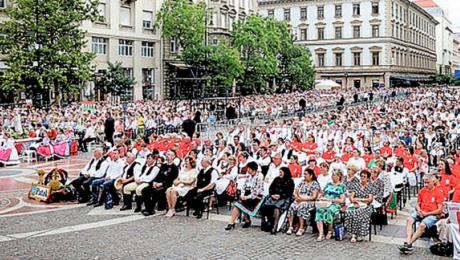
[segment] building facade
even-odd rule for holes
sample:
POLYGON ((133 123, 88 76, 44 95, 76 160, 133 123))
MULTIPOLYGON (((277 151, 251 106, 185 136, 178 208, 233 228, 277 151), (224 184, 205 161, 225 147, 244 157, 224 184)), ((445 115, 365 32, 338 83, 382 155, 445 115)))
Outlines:
POLYGON ((426 79, 431 75, 436 73, 435 28, 437 21, 419 6, 407 0, 259 0, 259 14, 288 22, 297 43, 309 48, 316 65, 317 73, 317 79, 331 79, 342 85, 343 88, 362 88, 382 86, 395 86, 426 79))
MULTIPOLYGON (((87 32, 87 38, 88 44, 85 51, 91 51, 95 53, 96 57, 93 62, 96 67, 96 75, 104 73, 107 70, 108 62, 115 63, 120 62, 126 73, 129 77, 134 78, 135 82, 133 89, 129 91, 129 99, 137 100, 140 99, 160 99, 162 96, 161 85, 162 87, 161 70, 161 36, 159 31, 154 29, 155 16, 157 12, 161 7, 162 1, 152 0, 100 0, 98 10, 104 21, 91 22, 87 21, 83 22, 82 26, 87 32)), ((94 95, 96 76, 94 81, 87 82, 84 93, 94 95)))
MULTIPOLYGON (((161 7, 162 0, 99 0, 98 13, 103 17, 103 21, 91 22, 86 20, 82 24, 82 28, 87 31, 86 37, 87 45, 83 50, 96 53, 96 58, 92 61, 95 68, 95 76, 84 84, 82 95, 87 98, 100 96, 96 91, 95 85, 98 77, 107 70, 108 62, 114 63, 121 62, 126 74, 134 79, 136 83, 132 89, 128 91, 128 99, 134 100, 143 99, 158 99, 162 97, 161 58, 161 34, 154 29, 155 14, 161 7)), ((8 0, 0 0, 0 22, 8 18, 4 12, 4 8, 12 2, 8 0)), ((0 70, 7 69, 6 56, 0 52, 0 70)))
POLYGON ((437 68, 437 73, 451 76, 453 72, 452 66, 453 67, 454 52, 453 47, 453 37, 454 35, 453 30, 453 26, 451 22, 448 18, 446 12, 434 2, 431 0, 416 0, 415 3, 421 7, 431 15, 438 21, 438 25, 436 27, 436 42, 437 62, 436 60, 437 68))
MULTIPOLYGON (((234 23, 238 21, 244 21, 248 16, 257 14, 257 0, 193 0, 196 2, 205 1, 207 6, 206 18, 207 24, 207 37, 208 44, 217 44, 221 41, 230 38, 234 23)), ((200 82, 192 80, 193 75, 191 75, 187 66, 179 60, 180 48, 174 39, 163 39, 164 44, 163 55, 163 74, 164 82, 163 93, 164 98, 175 98, 187 96, 195 98, 203 93, 199 93, 193 88, 200 88, 200 82)))

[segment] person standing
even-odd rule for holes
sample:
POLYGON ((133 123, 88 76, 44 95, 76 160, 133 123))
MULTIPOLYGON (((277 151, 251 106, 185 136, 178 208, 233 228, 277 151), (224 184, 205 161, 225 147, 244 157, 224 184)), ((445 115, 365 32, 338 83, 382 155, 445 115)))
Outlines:
POLYGON ((112 145, 112 147, 114 143, 113 140, 113 135, 115 131, 115 121, 112 117, 110 113, 107 113, 107 117, 105 121, 104 128, 105 135, 106 137, 106 141, 110 142, 112 145))

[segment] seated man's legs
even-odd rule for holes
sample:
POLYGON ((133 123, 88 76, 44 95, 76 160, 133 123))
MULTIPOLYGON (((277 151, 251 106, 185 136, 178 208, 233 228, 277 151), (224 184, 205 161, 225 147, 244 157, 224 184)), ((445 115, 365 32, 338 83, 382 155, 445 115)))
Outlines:
POLYGON ((89 198, 85 198, 84 195, 84 191, 82 187, 83 182, 88 179, 85 176, 81 175, 79 177, 71 182, 72 185, 75 189, 77 193, 79 198, 77 199, 82 203, 87 201, 84 201, 88 199, 89 198))
POLYGON ((154 211, 154 206, 152 197, 154 189, 152 186, 153 185, 149 185, 143 189, 142 190, 141 192, 142 200, 143 201, 145 205, 145 209, 142 212, 142 214, 146 216, 154 214, 155 210, 154 211))
POLYGON ((437 221, 438 220, 436 216, 432 216, 432 215, 424 217, 423 219, 415 212, 407 219, 406 234, 406 243, 410 245, 411 245, 421 237, 425 231, 435 225, 437 221), (420 223, 414 235, 413 232, 413 224, 418 221, 420 221, 420 223))
MULTIPOLYGON (((103 189, 101 197, 99 199, 98 205, 100 205, 104 204, 108 193, 113 191, 112 190, 116 191, 115 190, 113 186, 113 185, 115 181, 114 179, 110 179, 112 180, 108 180, 104 181, 102 185, 103 189)), ((115 198, 112 193, 112 198, 115 203, 116 199, 117 198, 115 198)), ((119 196, 117 195, 116 195, 117 197, 119 196)))
POLYGON ((123 188, 123 200, 124 204, 122 208, 119 210, 125 210, 132 209, 132 194, 136 189, 138 185, 134 182, 130 182, 132 183, 126 184, 123 188))
POLYGON ((137 213, 137 212, 141 212, 142 206, 142 201, 143 203, 142 196, 142 190, 149 186, 149 183, 143 183, 137 186, 135 191, 136 195, 136 208, 134 212, 137 213))
POLYGON ((98 200, 99 190, 100 185, 101 185, 105 182, 104 178, 97 178, 92 181, 91 186, 92 192, 90 204, 89 202, 88 205, 92 205, 97 204, 98 200))

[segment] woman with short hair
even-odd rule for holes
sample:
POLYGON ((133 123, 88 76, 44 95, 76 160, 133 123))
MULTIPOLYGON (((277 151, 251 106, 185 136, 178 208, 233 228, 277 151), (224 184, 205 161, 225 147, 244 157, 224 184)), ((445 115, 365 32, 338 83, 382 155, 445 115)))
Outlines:
POLYGON ((346 189, 344 184, 342 184, 343 172, 339 169, 335 169, 332 174, 332 182, 327 184, 320 196, 320 201, 327 206, 321 207, 317 206, 316 211, 316 215, 315 220, 316 220, 319 233, 317 240, 319 242, 332 237, 332 226, 335 215, 339 212, 341 206, 345 201, 345 195, 346 189), (323 224, 326 224, 328 228, 328 232, 325 238, 323 224))
POLYGON ((315 208, 315 202, 321 189, 319 184, 316 180, 316 178, 313 170, 307 168, 304 173, 304 181, 295 189, 294 194, 294 201, 291 205, 288 212, 289 227, 287 233, 289 235, 291 235, 293 231, 293 225, 294 217, 297 216, 299 220, 299 228, 296 234, 298 236, 303 235, 304 231, 304 223, 310 219, 312 210, 316 209, 315 208))

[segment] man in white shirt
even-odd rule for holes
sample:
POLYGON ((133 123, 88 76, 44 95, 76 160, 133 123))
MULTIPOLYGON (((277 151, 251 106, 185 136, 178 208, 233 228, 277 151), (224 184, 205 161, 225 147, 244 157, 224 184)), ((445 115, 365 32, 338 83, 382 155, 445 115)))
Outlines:
POLYGON ((272 158, 272 162, 269 166, 268 172, 267 173, 265 177, 265 182, 264 187, 265 185, 265 190, 268 191, 268 188, 276 177, 278 177, 280 173, 280 169, 285 166, 282 161, 282 157, 280 153, 276 153, 272 158))
MULTIPOLYGON (((114 187, 114 183, 116 179, 122 176, 125 164, 123 160, 119 156, 119 152, 120 151, 116 150, 112 152, 112 159, 108 163, 108 167, 104 178, 93 182, 93 201, 98 201, 95 207, 101 206, 105 203, 107 198, 109 197, 113 200, 113 204, 118 205, 119 203, 119 198, 114 187), (99 186, 103 186, 103 190, 99 200, 97 200, 98 194, 96 191, 99 186)), ((106 202, 106 209, 112 208, 106 202)))
POLYGON ((81 148, 82 152, 87 152, 87 143, 91 142, 95 140, 96 140, 96 135, 95 131, 90 122, 87 122, 85 128, 85 134, 82 139, 79 140, 79 145, 81 148))
POLYGON ((123 172, 121 179, 123 186, 123 200, 124 204, 122 208, 119 209, 122 211, 132 209, 132 193, 136 190, 137 186, 135 180, 140 177, 142 168, 140 163, 135 160, 135 155, 131 153, 127 153, 126 164, 124 167, 123 172), (125 191, 126 188, 126 193, 125 191))
POLYGON ((81 170, 80 175, 77 179, 73 180, 71 184, 76 189, 78 197, 79 203, 85 203, 89 201, 90 197, 90 186, 95 179, 101 178, 104 176, 106 169, 108 165, 105 159, 102 155, 102 149, 99 148, 94 151, 94 156, 90 162, 81 170))
POLYGON ((151 182, 155 179, 161 169, 156 165, 156 156, 149 154, 146 159, 146 162, 144 166, 142 166, 140 174, 138 176, 134 175, 134 182, 130 183, 123 188, 123 193, 130 196, 133 191, 136 195, 136 204, 135 213, 141 212, 142 208, 142 190, 151 184, 151 182))

